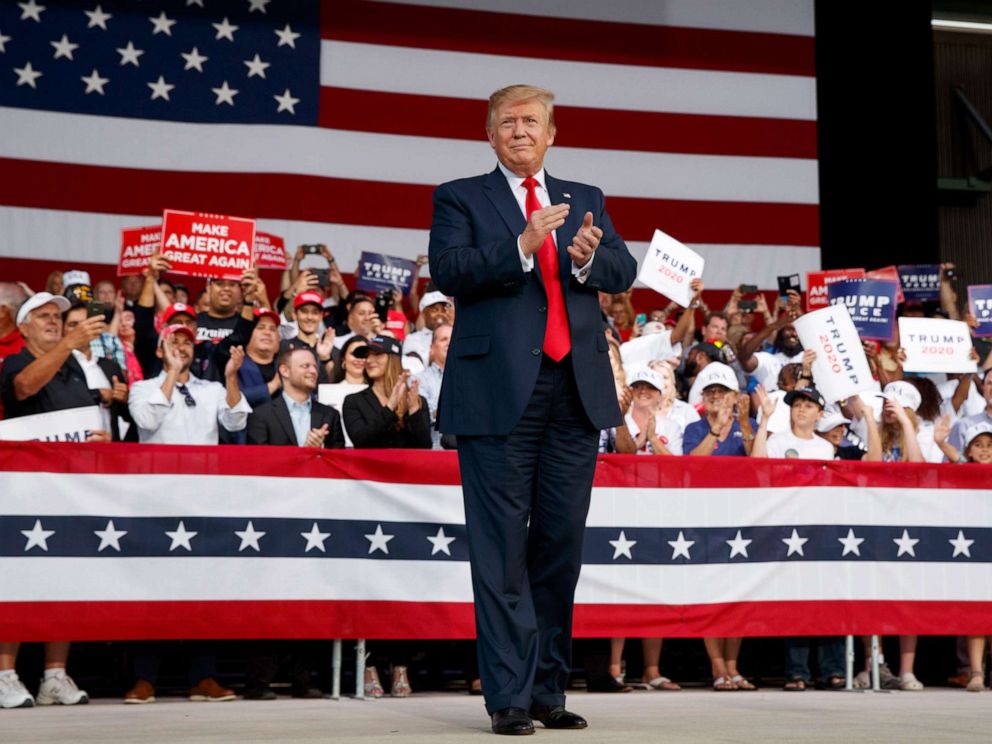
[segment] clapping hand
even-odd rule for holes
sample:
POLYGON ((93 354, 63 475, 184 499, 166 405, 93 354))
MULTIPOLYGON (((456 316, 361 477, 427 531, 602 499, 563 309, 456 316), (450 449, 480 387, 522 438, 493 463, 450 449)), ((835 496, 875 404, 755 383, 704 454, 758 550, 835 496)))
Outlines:
MULTIPOLYGON (((531 213, 524 230, 520 237, 520 248, 525 255, 530 256, 538 251, 549 233, 563 225, 570 209, 569 204, 559 204, 536 210, 531 213)), ((591 213, 589 219, 591 225, 591 213)))
POLYGON ((594 225, 592 212, 585 212, 582 225, 573 238, 572 245, 566 250, 576 266, 580 268, 586 265, 591 259, 603 236, 602 229, 594 225))
POLYGON ((225 367, 225 378, 236 378, 238 370, 242 367, 245 357, 244 347, 240 346, 232 346, 230 350, 230 357, 225 367))
POLYGON ((407 414, 413 414, 419 412, 421 405, 421 398, 419 394, 419 380, 415 379, 410 384, 407 393, 407 414))
POLYGON ((318 448, 322 447, 325 439, 330 430, 326 423, 319 428, 312 428, 308 433, 305 441, 304 446, 309 447, 318 448))
POLYGON ((755 392, 756 392, 763 417, 765 420, 771 417, 774 412, 777 405, 777 400, 769 396, 762 385, 758 385, 755 392))

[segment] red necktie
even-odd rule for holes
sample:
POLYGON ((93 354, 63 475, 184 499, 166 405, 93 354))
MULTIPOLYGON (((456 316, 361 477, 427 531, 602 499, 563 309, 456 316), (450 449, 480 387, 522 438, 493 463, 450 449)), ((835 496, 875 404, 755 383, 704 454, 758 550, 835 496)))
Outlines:
MULTIPOLYGON (((537 253, 537 257, 547 297, 547 314, 546 329, 543 349, 544 353, 554 360, 559 361, 569 353, 571 348, 569 327, 559 275, 559 266, 557 250, 553 237, 549 232, 537 253)), ((525 205, 528 220, 533 212, 543 208, 536 194, 537 180, 529 176, 522 183, 527 190, 525 205)))

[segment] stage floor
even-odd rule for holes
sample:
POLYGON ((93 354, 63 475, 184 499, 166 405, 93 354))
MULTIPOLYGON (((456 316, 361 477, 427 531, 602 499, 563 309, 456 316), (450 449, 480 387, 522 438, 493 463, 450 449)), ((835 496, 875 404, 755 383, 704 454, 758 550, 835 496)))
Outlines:
MULTIPOLYGON (((791 741, 816 742, 886 741, 917 742, 986 740, 992 720, 992 692, 967 693, 962 690, 937 689, 930 691, 875 694, 809 691, 791 694, 777 690, 725 693, 697 690, 674 692, 636 692, 625 694, 569 694, 569 707, 589 718, 591 726, 585 731, 546 731, 538 723, 536 738, 551 742, 681 742, 692 741, 725 742, 791 741)), ((277 742, 389 742, 393 744, 459 744, 472 741, 494 741, 479 698, 449 693, 424 693, 407 699, 302 701, 287 699, 269 702, 194 703, 170 698, 147 706, 128 706, 105 698, 79 707, 0 710, 0 739, 6 744, 25 742, 277 742)))

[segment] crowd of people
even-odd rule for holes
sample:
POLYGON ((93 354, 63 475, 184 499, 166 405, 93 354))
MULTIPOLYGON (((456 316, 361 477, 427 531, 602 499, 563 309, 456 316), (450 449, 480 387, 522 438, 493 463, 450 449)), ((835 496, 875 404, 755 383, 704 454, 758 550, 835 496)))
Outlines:
MULTIPOLYGON (((10 418, 97 405, 104 423, 89 440, 176 444, 455 449, 458 441, 435 428, 439 392, 455 321, 454 303, 432 286, 372 294, 348 288, 327 246, 318 246, 328 270, 301 269, 306 253, 300 246, 275 293, 251 270, 237 280, 212 279, 198 296, 168 278, 169 263, 157 253, 143 275, 93 283, 84 271, 55 272, 37 292, 21 282, 0 281, 0 417, 10 418)), ((601 296, 603 327, 613 365, 616 394, 625 423, 600 435, 603 453, 905 462, 992 463, 992 355, 984 339, 973 339, 979 374, 913 375, 904 372, 899 342, 863 344, 878 389, 828 405, 813 379, 814 351, 804 350, 792 322, 803 313, 801 296, 793 290, 770 306, 764 293, 747 300, 739 287, 720 310, 706 306, 703 281, 695 279, 692 305, 634 309, 631 294, 601 296), (624 343, 652 335, 664 340, 656 357, 624 366, 624 343)), ((69 643, 45 643, 45 673, 35 697, 15 674, 18 643, 0 643, 0 707, 84 703, 88 698, 65 672, 69 643)), ((819 683, 828 688, 844 687, 842 638, 790 638, 786 640, 786 690, 800 691, 811 683, 810 644, 818 648, 819 683)), ((738 667, 742 638, 706 638, 714 691, 753 690, 755 686, 738 667)), ((190 698, 196 700, 232 700, 235 692, 216 682, 213 658, 208 652, 190 659, 190 698)), ((161 647, 150 647, 134 659, 134 684, 124 699, 131 704, 153 702, 161 647)), ((271 700, 276 647, 261 647, 248 664, 244 697, 271 700)), ((889 689, 922 690, 914 671, 916 637, 900 637, 899 674, 882 665, 882 684, 889 689)), ((661 673, 662 638, 642 640, 644 675, 637 685, 672 692, 681 686, 661 673)), ((962 687, 984 690, 984 638, 961 640, 962 687)), ((943 278, 939 308, 904 302, 901 315, 928 314, 976 322, 960 309, 952 280, 943 278)), ((622 693, 632 688, 623 674, 624 639, 612 639, 609 675, 589 688, 622 693)), ((406 665, 393 658, 389 691, 398 697, 411 694, 406 665)), ((293 695, 316 697, 304 659, 295 659, 293 695)), ((385 694, 375 668, 370 666, 365 682, 370 697, 385 694)), ((869 686, 867 668, 856 676, 856 686, 869 686)))

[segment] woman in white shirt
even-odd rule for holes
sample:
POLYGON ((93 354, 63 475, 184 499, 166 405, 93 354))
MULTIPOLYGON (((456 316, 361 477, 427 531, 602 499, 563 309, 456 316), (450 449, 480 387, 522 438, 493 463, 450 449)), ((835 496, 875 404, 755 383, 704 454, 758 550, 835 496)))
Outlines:
POLYGON ((662 402, 662 391, 665 385, 663 378, 656 372, 644 366, 631 374, 628 383, 632 391, 632 403, 624 418, 624 425, 616 428, 616 450, 620 453, 631 454, 682 455, 682 427, 674 418, 660 416, 659 409, 662 402))

